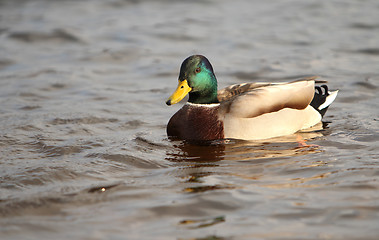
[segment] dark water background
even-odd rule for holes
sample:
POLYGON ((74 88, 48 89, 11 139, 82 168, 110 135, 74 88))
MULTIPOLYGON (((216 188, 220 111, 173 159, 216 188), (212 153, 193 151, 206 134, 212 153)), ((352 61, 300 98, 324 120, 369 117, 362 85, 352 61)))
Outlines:
POLYGON ((0 0, 0 239, 310 239, 379 239, 379 97, 379 0, 288 1, 176 1, 170 0, 148 1, 97 0, 73 1, 41 1, 0 0), (221 87, 251 81, 286 81, 309 75, 319 75, 328 81, 331 89, 340 89, 339 95, 324 119, 328 124, 323 131, 300 134, 315 146, 299 148, 294 136, 259 142, 232 141, 225 143, 216 142, 209 146, 197 146, 167 139, 165 129, 168 120, 181 105, 168 107, 163 103, 176 87, 179 67, 183 59, 194 53, 205 54, 212 62, 221 87))

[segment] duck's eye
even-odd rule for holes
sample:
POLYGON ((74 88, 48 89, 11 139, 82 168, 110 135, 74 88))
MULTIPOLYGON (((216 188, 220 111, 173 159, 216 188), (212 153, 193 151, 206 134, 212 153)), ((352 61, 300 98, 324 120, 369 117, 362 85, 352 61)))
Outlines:
POLYGON ((201 72, 201 68, 196 68, 195 71, 196 73, 200 73, 201 72))

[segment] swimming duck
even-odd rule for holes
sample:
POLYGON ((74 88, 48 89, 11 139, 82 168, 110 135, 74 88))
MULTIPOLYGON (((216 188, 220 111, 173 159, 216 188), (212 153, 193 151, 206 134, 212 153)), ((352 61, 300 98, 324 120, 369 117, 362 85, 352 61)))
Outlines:
POLYGON ((212 67, 208 59, 201 55, 193 55, 184 60, 181 66, 178 80, 179 84, 176 90, 165 103, 169 105, 176 104, 189 94, 188 102, 177 112, 170 119, 167 126, 167 136, 188 140, 205 140, 228 139, 258 140, 293 134, 297 131, 312 127, 320 122, 327 109, 337 96, 338 91, 329 92, 327 85, 315 86, 315 83, 320 83, 326 81, 317 81, 315 77, 309 77, 291 82, 275 83, 250 83, 236 84, 217 91, 217 80, 212 67))

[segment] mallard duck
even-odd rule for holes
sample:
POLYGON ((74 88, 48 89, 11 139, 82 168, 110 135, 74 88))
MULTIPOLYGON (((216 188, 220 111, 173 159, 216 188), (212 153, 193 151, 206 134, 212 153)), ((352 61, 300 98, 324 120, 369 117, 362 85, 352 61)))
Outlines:
POLYGON ((205 140, 228 139, 259 140, 288 135, 313 126, 320 122, 327 109, 337 96, 338 91, 329 92, 326 85, 315 87, 315 83, 320 83, 326 81, 317 81, 315 77, 310 77, 290 82, 276 83, 246 83, 233 85, 218 91, 216 78, 212 66, 207 58, 201 55, 193 55, 184 60, 181 66, 178 80, 179 84, 175 92, 166 101, 167 105, 177 104, 189 93, 188 102, 177 112, 170 119, 167 126, 167 136, 187 140, 205 140))

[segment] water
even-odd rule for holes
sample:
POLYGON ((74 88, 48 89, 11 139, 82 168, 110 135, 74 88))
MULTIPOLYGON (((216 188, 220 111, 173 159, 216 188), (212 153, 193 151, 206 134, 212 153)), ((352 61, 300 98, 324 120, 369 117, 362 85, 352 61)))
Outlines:
POLYGON ((378 92, 379 82, 379 1, 374 1, 208 1, 99 1, 22 1, 0 0, 0 239, 319 239, 377 239, 379 235, 379 158, 378 92), (237 141, 217 142, 202 146, 167 139, 165 129, 167 121, 181 105, 167 107, 164 102, 175 89, 180 63, 188 56, 197 53, 207 56, 212 63, 221 87, 248 81, 285 81, 311 75, 319 75, 328 82, 331 89, 340 89, 339 95, 325 116, 325 127, 322 131, 300 133, 309 143, 317 146, 299 147, 294 136, 258 142, 237 141))

